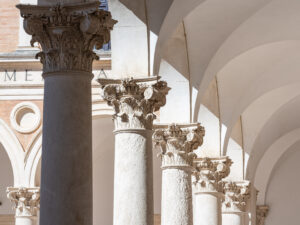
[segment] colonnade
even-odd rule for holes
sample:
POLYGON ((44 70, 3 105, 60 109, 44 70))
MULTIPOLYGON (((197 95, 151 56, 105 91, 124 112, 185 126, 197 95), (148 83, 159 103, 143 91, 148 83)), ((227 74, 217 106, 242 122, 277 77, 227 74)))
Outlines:
MULTIPOLYGON (((250 186, 233 183, 227 183, 222 180, 229 175, 231 161, 228 157, 210 158, 198 158, 193 151, 203 144, 204 128, 199 124, 174 124, 153 126, 156 111, 166 104, 166 96, 170 88, 158 77, 138 79, 99 79, 102 91, 102 97, 114 108, 115 138, 114 213, 114 225, 153 225, 153 203, 152 144, 153 140, 161 149, 162 171, 162 225, 220 225, 228 219, 235 221, 234 225, 243 225, 240 215, 243 211, 238 207, 240 199, 246 205, 248 191, 241 191, 250 186)), ((68 1, 55 1, 39 0, 38 6, 26 5, 18 5, 24 20, 25 31, 32 36, 32 43, 39 42, 43 51, 37 54, 43 65, 43 76, 45 80, 44 95, 43 139, 40 225, 92 225, 92 184, 91 91, 92 63, 97 57, 93 50, 94 46, 99 48, 110 40, 110 31, 116 22, 111 17, 110 13, 99 10, 99 3, 80 1, 75 4, 68 4, 68 1)), ((9 199, 15 204, 17 225, 35 225, 40 198, 39 188, 16 188, 7 189, 9 199)))

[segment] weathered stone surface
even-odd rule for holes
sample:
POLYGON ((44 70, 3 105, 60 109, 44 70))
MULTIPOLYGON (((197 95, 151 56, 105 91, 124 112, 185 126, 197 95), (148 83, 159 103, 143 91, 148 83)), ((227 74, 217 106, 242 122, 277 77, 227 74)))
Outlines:
POLYGON ((193 173, 194 177, 193 185, 195 197, 195 218, 195 225, 222 225, 221 208, 222 188, 222 184, 221 180, 229 175, 232 162, 228 157, 220 157, 218 158, 199 158, 194 160, 194 164, 196 171, 193 173))
POLYGON ((263 225, 265 224, 265 220, 268 214, 269 210, 269 206, 265 205, 258 205, 256 208, 256 224, 259 225, 263 225))
POLYGON ((192 193, 191 178, 193 159, 196 158, 196 154, 192 152, 202 145, 205 132, 203 127, 198 123, 195 124, 185 124, 155 125, 156 129, 153 135, 154 142, 160 147, 161 151, 158 155, 162 160, 162 220, 161 225, 193 225, 192 193))
POLYGON ((16 187, 8 187, 7 190, 7 195, 8 199, 10 199, 13 204, 13 208, 15 209, 15 224, 18 225, 36 225, 37 223, 37 214, 39 210, 40 204, 40 188, 38 187, 34 188, 16 187))
POLYGON ((43 50, 36 55, 40 60, 43 65, 43 73, 47 73, 59 71, 81 71, 90 72, 92 69, 92 61, 99 58, 93 51, 94 48, 99 49, 110 40, 110 33, 116 21, 111 18, 110 12, 99 9, 99 2, 90 2, 92 3, 61 4, 50 6, 17 5, 21 12, 21 15, 24 19, 24 28, 26 32, 32 36, 31 45, 38 41, 43 50))
POLYGON ((152 128, 155 117, 154 111, 155 111, 165 104, 165 97, 169 90, 165 81, 159 81, 159 77, 151 78, 115 80, 109 79, 98 79, 102 89, 102 96, 114 109, 115 113, 113 117, 115 124, 115 165, 114 188, 114 225, 153 225, 153 191, 152 146, 152 128))
POLYGON ((108 105, 113 106, 115 111, 114 120, 116 129, 150 129, 151 131, 153 125, 153 121, 157 116, 153 113, 166 104, 166 95, 170 89, 165 81, 159 81, 160 77, 152 77, 150 78, 134 79, 132 78, 120 80, 121 79, 98 79, 102 89, 102 97, 107 101, 108 105))

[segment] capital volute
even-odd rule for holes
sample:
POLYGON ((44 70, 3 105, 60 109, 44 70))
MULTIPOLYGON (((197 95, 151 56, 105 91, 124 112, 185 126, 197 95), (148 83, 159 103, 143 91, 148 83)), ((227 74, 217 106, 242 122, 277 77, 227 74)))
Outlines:
POLYGON ((223 202, 223 211, 226 212, 245 212, 246 210, 247 205, 248 201, 250 198, 250 182, 248 181, 233 182, 231 181, 224 181, 223 184, 224 197, 223 202))
POLYGON ((44 77, 45 76, 54 72, 70 71, 74 71, 92 73, 92 61, 99 57, 93 52, 94 48, 99 49, 106 43, 110 42, 110 33, 116 21, 112 19, 110 12, 99 9, 99 2, 95 2, 64 4, 58 4, 54 6, 24 5, 20 4, 16 7, 20 9, 21 15, 24 19, 24 28, 26 32, 32 36, 31 45, 33 46, 35 42, 39 43, 42 49, 35 57, 40 59, 43 66, 44 77))
POLYGON ((107 101, 108 105, 113 106, 115 112, 114 116, 115 126, 116 129, 152 129, 153 121, 156 117, 154 112, 160 109, 160 107, 165 105, 166 101, 166 96, 170 89, 165 81, 159 81, 160 77, 153 77, 147 78, 136 79, 132 78, 128 79, 97 79, 101 87, 101 94, 103 99, 107 101))
POLYGON ((177 167, 186 167, 191 168, 193 164, 193 159, 197 157, 197 156, 193 151, 203 144, 203 138, 205 134, 205 129, 198 123, 193 124, 181 124, 159 125, 155 125, 155 130, 153 136, 153 140, 156 145, 160 147, 161 151, 158 155, 162 160, 162 168, 177 167))
POLYGON ((17 187, 8 187, 7 190, 7 196, 9 200, 13 203, 13 207, 16 211, 16 216, 27 217, 25 216, 31 217, 33 216, 37 216, 37 212, 39 208, 40 202, 40 188, 38 187, 33 188, 17 187))
POLYGON ((232 165, 232 161, 229 157, 225 157, 213 158, 203 157, 205 158, 200 158, 194 159, 194 166, 195 170, 193 174, 194 178, 193 186, 194 186, 195 191, 200 193, 203 192, 222 192, 222 185, 221 180, 229 175, 230 171, 230 166, 232 165))
POLYGON ((265 220, 268 214, 269 210, 269 206, 265 205, 258 205, 256 208, 256 224, 259 225, 263 225, 265 224, 265 220))

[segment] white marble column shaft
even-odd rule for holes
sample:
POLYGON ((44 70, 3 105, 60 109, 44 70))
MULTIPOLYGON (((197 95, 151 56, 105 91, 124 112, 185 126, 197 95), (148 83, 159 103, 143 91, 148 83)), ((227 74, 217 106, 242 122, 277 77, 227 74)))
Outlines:
POLYGON ((223 213, 222 216, 222 225, 242 225, 243 218, 243 214, 241 213, 223 213))
POLYGON ((37 223, 37 214, 39 209, 40 201, 40 189, 39 187, 33 188, 26 188, 22 187, 20 188, 12 187, 8 187, 7 190, 7 196, 9 200, 13 203, 13 207, 15 210, 15 225, 36 225, 37 223))
POLYGON ((162 161, 162 190, 161 225, 193 225, 192 191, 191 175, 193 170, 193 159, 196 158, 196 154, 192 151, 202 145, 205 132, 203 127, 198 124, 188 124, 182 125, 176 124, 172 124, 168 126, 164 125, 157 125, 153 137, 155 143, 160 146, 161 150, 160 156, 162 161))
POLYGON ((110 31, 115 23, 109 12, 99 10, 99 2, 72 4, 58 4, 48 6, 18 5, 24 20, 25 31, 32 36, 31 45, 38 41, 43 50, 36 55, 43 65, 44 89, 43 128, 41 191, 41 202, 40 225, 92 225, 92 206, 93 202, 92 195, 92 131, 91 94, 92 62, 99 57, 93 52, 95 45, 97 50, 110 40, 110 31))
POLYGON ((199 158, 194 160, 194 164, 196 171, 194 174, 194 180, 193 184, 194 190, 194 204, 195 202, 194 211, 194 225, 222 225, 221 208, 222 187, 221 180, 229 175, 230 169, 232 162, 228 157, 222 157, 220 158, 199 158))
POLYGON ((114 195, 114 212, 113 225, 153 225, 153 187, 152 154, 152 128, 155 117, 154 111, 156 111, 165 104, 166 99, 165 97, 169 89, 166 82, 158 81, 157 77, 151 78, 117 80, 105 79, 98 79, 102 89, 102 96, 108 103, 114 107, 115 139, 114 195))
POLYGON ((248 181, 235 182, 225 181, 223 184, 224 197, 222 207, 222 224, 225 225, 244 225, 245 218, 248 200, 250 199, 250 182, 248 181))

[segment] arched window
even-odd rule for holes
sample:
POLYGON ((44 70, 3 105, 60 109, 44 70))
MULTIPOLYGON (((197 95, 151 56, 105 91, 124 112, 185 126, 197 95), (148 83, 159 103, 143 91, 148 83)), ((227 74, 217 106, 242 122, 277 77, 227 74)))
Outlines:
MULTIPOLYGON (((99 8, 103 10, 109 11, 108 10, 108 4, 107 0, 99 0, 100 2, 101 3, 99 8)), ((102 49, 105 51, 107 51, 111 50, 111 44, 110 42, 107 44, 103 45, 102 49)))

